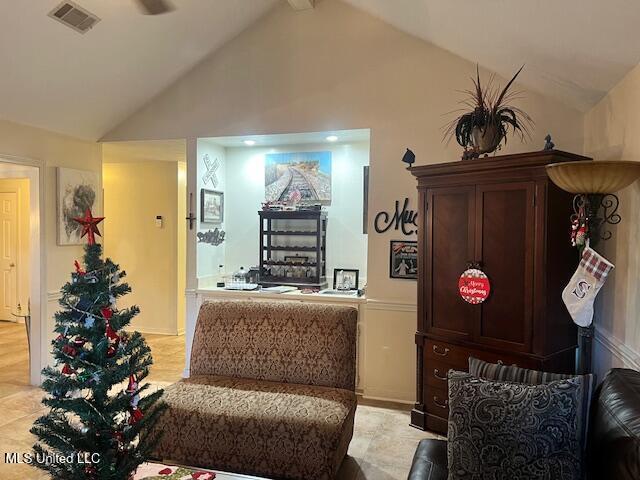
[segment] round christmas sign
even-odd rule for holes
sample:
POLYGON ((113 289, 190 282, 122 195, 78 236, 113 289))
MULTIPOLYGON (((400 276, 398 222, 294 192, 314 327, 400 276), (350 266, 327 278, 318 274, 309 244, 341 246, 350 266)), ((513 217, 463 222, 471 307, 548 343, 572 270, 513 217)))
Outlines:
POLYGON ((482 271, 478 269, 468 269, 460 276, 458 284, 460 296, 466 301, 471 304, 479 304, 483 302, 488 298, 490 291, 490 282, 486 274, 482 271))

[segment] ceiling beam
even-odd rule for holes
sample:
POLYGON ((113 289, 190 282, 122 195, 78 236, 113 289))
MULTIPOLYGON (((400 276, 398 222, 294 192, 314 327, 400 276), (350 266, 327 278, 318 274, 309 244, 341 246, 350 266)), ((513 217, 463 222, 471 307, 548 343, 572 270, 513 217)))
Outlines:
POLYGON ((314 7, 315 0, 288 0, 288 2, 293 9, 296 10, 302 10, 313 9, 314 7))

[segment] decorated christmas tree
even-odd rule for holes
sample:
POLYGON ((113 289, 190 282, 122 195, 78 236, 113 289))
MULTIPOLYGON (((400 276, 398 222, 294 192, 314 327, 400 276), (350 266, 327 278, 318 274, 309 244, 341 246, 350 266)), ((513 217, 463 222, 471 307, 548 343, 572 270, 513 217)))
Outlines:
POLYGON ((104 218, 94 217, 88 209, 84 217, 76 219, 83 227, 82 237, 87 236, 89 244, 85 246, 84 266, 77 261, 70 282, 62 286, 60 303, 63 310, 55 314, 57 335, 52 344, 56 366, 43 369, 44 380, 42 387, 48 394, 42 401, 51 410, 36 421, 31 431, 41 441, 34 446, 33 464, 49 473, 55 479, 101 479, 126 480, 146 458, 157 439, 147 433, 164 407, 159 400, 162 394, 161 389, 142 397, 149 384, 141 384, 148 374, 152 361, 150 349, 139 332, 128 334, 123 330, 139 312, 138 306, 120 310, 115 306, 118 298, 130 292, 130 287, 121 281, 126 273, 109 259, 102 260, 102 246, 95 243, 95 234, 100 235, 98 225, 104 218))

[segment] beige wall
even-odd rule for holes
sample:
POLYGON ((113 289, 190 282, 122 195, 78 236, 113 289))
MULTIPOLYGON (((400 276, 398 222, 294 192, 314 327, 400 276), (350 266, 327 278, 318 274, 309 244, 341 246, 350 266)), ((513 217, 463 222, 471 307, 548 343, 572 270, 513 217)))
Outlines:
MULTIPOLYGON (((53 313, 59 309, 58 302, 59 289, 70 277, 74 260, 83 258, 83 246, 57 246, 56 241, 56 167, 76 168, 101 172, 101 145, 90 142, 7 121, 0 120, 0 155, 18 157, 12 159, 19 163, 24 159, 30 159, 42 162, 43 167, 44 200, 41 207, 44 211, 44 225, 39 225, 44 231, 44 243, 42 247, 45 258, 46 277, 42 288, 47 295, 48 301, 42 308, 44 318, 41 325, 42 336, 39 349, 31 353, 49 362, 50 341, 53 337, 53 313)), ((40 365, 35 364, 32 369, 32 381, 39 377, 40 365)), ((102 213, 102 199, 100 194, 97 200, 97 212, 102 213)), ((32 329, 36 334, 40 330, 36 327, 32 329)), ((40 219, 31 217, 36 222, 40 219)))
POLYGON ((19 303, 25 313, 26 311, 30 295, 30 247, 30 198, 29 179, 25 178, 2 178, 0 181, 0 192, 16 192, 18 203, 17 207, 18 227, 17 273, 16 296, 16 308, 19 303))
MULTIPOLYGON (((322 0, 313 11, 294 12, 285 2, 211 56, 105 137, 114 140, 188 138, 189 162, 195 162, 194 137, 299 132, 359 128, 371 129, 368 276, 368 297, 375 308, 367 314, 366 345, 366 388, 370 395, 410 401, 414 396, 415 370, 415 349, 414 344, 416 283, 388 279, 388 241, 400 237, 397 233, 375 234, 370 225, 376 212, 393 208, 395 200, 410 197, 412 208, 416 208, 416 181, 404 169, 400 161, 406 147, 412 147, 420 164, 460 159, 460 148, 453 144, 446 146, 441 142, 443 125, 449 117, 442 115, 457 108, 461 89, 469 88, 475 65, 452 54, 399 31, 380 21, 337 0, 322 0)), ((528 92, 521 105, 536 121, 533 143, 524 146, 517 139, 510 139, 505 153, 541 149, 545 135, 550 131, 558 148, 580 153, 583 147, 583 120, 579 113, 533 92, 528 92)), ((195 185, 195 173, 192 167, 190 185, 195 185)))
MULTIPOLYGON (((611 240, 599 243, 598 249, 617 266, 602 290, 597 311, 597 327, 600 331, 596 338, 596 362, 600 376, 611 366, 625 366, 640 369, 640 253, 637 248, 640 231, 640 182, 636 182, 619 193, 621 221, 611 240)), ((640 161, 640 66, 631 71, 596 107, 585 115, 585 153, 598 160, 627 160, 640 161)))
POLYGON ((127 280, 133 291, 122 299, 122 306, 138 305, 142 311, 131 324, 131 328, 148 333, 177 334, 180 329, 178 318, 178 224, 183 225, 178 216, 178 189, 179 167, 178 162, 154 161, 138 161, 118 163, 104 163, 103 168, 103 179, 105 202, 105 215, 109 221, 105 225, 105 254, 110 257, 127 272, 127 280), (156 227, 156 215, 163 216, 163 228, 156 227))
MULTIPOLYGON (((75 168, 99 172, 101 168, 101 145, 61 135, 40 129, 6 121, 0 121, 0 153, 38 160, 45 162, 45 230, 46 242, 44 246, 47 252, 47 292, 54 294, 70 277, 74 260, 82 257, 83 251, 82 246, 56 246, 56 167, 75 168)), ((102 212, 102 199, 99 194, 97 213, 102 212)))

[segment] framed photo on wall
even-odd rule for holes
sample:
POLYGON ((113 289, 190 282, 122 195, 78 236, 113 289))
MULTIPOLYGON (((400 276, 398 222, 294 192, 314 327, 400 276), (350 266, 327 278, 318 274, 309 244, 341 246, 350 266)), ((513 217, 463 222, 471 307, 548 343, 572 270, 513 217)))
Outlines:
MULTIPOLYGON (((81 239, 82 226, 73 219, 84 216, 86 209, 95 209, 99 190, 99 178, 97 172, 57 167, 57 244, 61 246, 78 245, 84 243, 81 239)), ((93 215, 98 215, 95 210, 93 215)))
POLYGON ((413 280, 417 279, 418 261, 417 259, 418 249, 416 241, 402 241, 392 240, 390 243, 390 278, 407 279, 413 280))
POLYGON ((201 189, 201 223, 210 223, 219 224, 223 222, 224 216, 224 193, 222 192, 204 189, 201 189))

